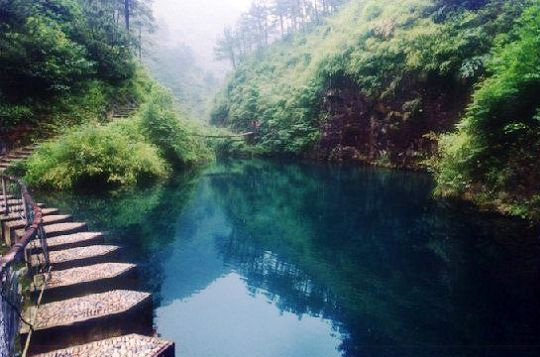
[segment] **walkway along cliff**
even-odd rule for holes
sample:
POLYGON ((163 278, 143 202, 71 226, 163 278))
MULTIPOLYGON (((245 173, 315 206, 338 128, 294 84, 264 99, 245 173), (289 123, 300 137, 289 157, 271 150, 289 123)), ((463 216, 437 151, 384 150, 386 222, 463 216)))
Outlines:
POLYGON ((120 247, 104 244, 104 234, 100 232, 90 232, 85 222, 74 222, 70 215, 61 214, 58 210, 35 202, 22 181, 5 175, 3 171, 16 161, 26 159, 37 147, 30 146, 10 151, 1 158, 0 167, 1 187, 0 198, 0 211, 1 233, 4 254, 1 258, 0 335, 0 356, 115 356, 174 357, 174 344, 153 336, 152 321, 152 294, 132 290, 136 283, 137 269, 135 265, 119 261, 120 247))

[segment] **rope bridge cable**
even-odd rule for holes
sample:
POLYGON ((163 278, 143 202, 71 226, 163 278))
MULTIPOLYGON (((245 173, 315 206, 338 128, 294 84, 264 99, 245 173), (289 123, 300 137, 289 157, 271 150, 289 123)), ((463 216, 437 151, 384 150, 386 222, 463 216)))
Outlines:
POLYGON ((245 133, 238 134, 222 135, 209 135, 195 134, 191 134, 191 136, 209 138, 241 138, 250 136, 255 134, 255 132, 249 132, 245 133))

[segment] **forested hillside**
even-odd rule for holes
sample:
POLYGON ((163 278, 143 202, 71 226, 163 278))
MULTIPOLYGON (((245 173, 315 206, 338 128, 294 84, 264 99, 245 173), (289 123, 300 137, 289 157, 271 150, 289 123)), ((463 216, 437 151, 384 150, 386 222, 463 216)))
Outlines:
POLYGON ((212 157, 211 152, 197 133, 202 129, 177 114, 171 95, 150 78, 141 64, 142 39, 154 25, 150 1, 136 0, 117 1, 113 0, 0 0, 0 143, 16 146, 32 140, 42 141, 52 137, 20 170, 30 184, 59 188, 68 188, 83 184, 128 185, 150 178, 165 176, 172 167, 184 167, 212 157), (119 111, 127 112, 128 119, 113 121, 113 114, 119 111))
MULTIPOLYGON (((120 103, 136 99, 138 95, 134 81, 136 77, 136 64, 132 54, 135 38, 124 29, 123 7, 116 1, 102 1, 98 2, 69 0, 38 1, 20 0, 1 0, 0 5, 0 121, 4 132, 30 125, 51 124, 58 128, 64 124, 81 122, 87 118, 105 114, 112 96, 120 103)), ((146 13, 132 14, 133 18, 143 17, 146 13)))
MULTIPOLYGON (((237 50, 235 60, 237 68, 216 100, 212 116, 212 122, 241 131, 256 131, 253 151, 275 155, 295 155, 325 160, 349 160, 385 166, 435 170, 440 194, 468 196, 481 204, 491 204, 504 211, 527 216, 534 215, 537 191, 537 119, 540 100, 538 96, 539 56, 538 24, 540 13, 537 2, 525 0, 510 1, 496 0, 475 1, 417 0, 350 0, 322 19, 305 10, 299 13, 289 12, 289 24, 304 23, 281 35, 278 8, 280 1, 268 2, 267 22, 275 26, 267 31, 277 34, 268 41, 256 41, 250 54, 237 50)), ((234 47, 241 50, 245 31, 225 31, 234 47)), ((265 38, 260 26, 252 26, 252 37, 265 38)), ((307 2, 305 9, 321 7, 319 1, 307 2)), ((218 55, 223 53, 223 38, 218 47, 218 55)), ((251 10, 246 16, 257 18, 251 10)))

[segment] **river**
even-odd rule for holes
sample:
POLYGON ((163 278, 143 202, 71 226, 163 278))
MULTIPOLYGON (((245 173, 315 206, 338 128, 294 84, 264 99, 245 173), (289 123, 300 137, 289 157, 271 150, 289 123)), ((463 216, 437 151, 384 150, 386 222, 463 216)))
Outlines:
POLYGON ((138 263, 141 289, 154 293, 154 323, 158 334, 176 342, 177 357, 218 357, 449 356, 537 356, 540 349, 540 322, 540 234, 522 221, 479 212, 468 204, 438 200, 431 198, 432 179, 426 174, 347 166, 253 160, 220 162, 194 172, 179 175, 166 183, 114 193, 38 194, 46 203, 72 213, 79 220, 88 221, 91 229, 110 231, 109 242, 122 246, 125 260, 138 263))

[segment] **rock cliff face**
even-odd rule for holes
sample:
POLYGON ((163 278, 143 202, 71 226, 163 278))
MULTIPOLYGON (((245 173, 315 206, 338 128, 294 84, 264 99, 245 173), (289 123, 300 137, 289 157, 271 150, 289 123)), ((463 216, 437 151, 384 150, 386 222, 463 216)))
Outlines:
POLYGON ((436 153, 435 135, 453 129, 465 107, 469 96, 470 86, 465 84, 447 85, 455 81, 434 81, 410 79, 398 90, 382 99, 373 99, 364 95, 360 89, 349 83, 328 89, 324 94, 322 112, 326 114, 326 119, 321 126, 321 138, 315 149, 315 157, 320 160, 343 161, 356 161, 387 166, 417 169, 423 167, 422 162, 436 153))

